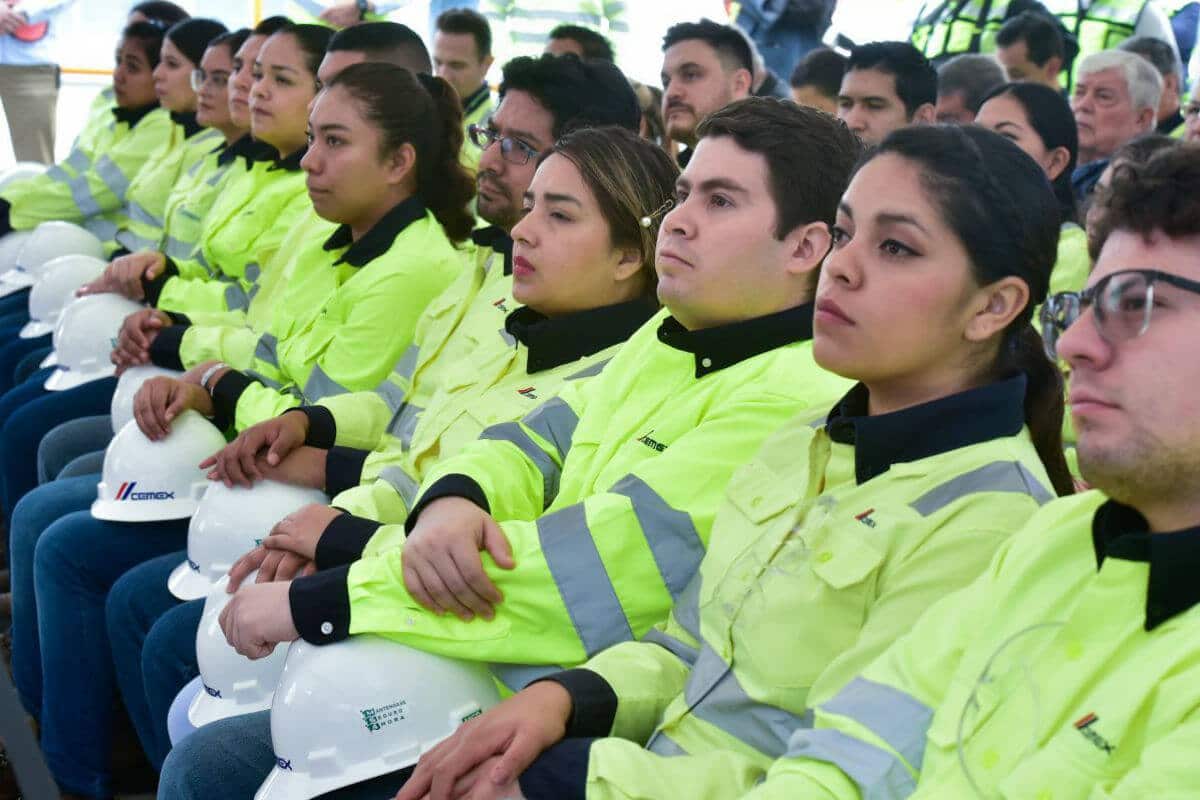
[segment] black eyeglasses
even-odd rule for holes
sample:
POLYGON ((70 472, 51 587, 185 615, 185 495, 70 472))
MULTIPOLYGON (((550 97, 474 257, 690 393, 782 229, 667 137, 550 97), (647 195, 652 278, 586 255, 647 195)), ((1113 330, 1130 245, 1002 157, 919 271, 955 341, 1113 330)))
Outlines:
POLYGON ((503 137, 496 131, 476 125, 470 125, 469 130, 469 136, 473 143, 482 150, 485 150, 494 143, 499 142, 503 159, 516 165, 525 165, 540 152, 520 140, 512 137, 503 137))
POLYGON ((1043 305, 1040 315, 1041 328, 1048 355, 1056 360, 1058 338, 1089 308, 1094 309, 1093 319, 1100 336, 1111 345, 1139 337, 1148 330, 1154 307, 1175 307, 1186 302, 1183 294, 1200 294, 1200 282, 1157 270, 1127 270, 1108 275, 1091 287, 1081 292, 1063 292, 1050 296, 1043 305))

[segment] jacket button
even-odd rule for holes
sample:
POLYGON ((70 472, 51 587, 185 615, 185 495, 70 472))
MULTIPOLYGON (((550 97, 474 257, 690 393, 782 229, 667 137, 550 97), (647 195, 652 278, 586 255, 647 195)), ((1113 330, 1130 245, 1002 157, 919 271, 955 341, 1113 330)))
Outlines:
POLYGON ((704 368, 710 368, 712 365, 712 360, 706 357, 701 360, 701 366, 704 368))
POLYGON ((1078 641, 1073 640, 1067 643, 1065 649, 1068 659, 1073 660, 1078 660, 1083 656, 1084 650, 1083 645, 1078 641))
POLYGON ((322 634, 327 636, 332 634, 334 628, 331 622, 326 621, 321 624, 320 629, 322 634))
POLYGON ((817 557, 817 561, 821 563, 826 563, 832 560, 835 555, 829 550, 820 552, 817 557))

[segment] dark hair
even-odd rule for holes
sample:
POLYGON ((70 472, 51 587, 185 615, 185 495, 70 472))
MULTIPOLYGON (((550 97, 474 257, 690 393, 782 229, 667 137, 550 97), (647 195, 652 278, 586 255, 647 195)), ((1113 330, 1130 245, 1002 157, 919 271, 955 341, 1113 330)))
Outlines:
POLYGON ((1001 47, 1009 47, 1020 41, 1025 41, 1029 60, 1038 67, 1043 67, 1051 57, 1057 57, 1066 62, 1066 50, 1062 33, 1056 21, 1043 12, 1033 11, 1024 11, 1005 22, 998 32, 996 38, 996 44, 1001 47))
POLYGON ((194 66, 198 66, 205 50, 213 39, 227 31, 225 25, 218 21, 210 19, 193 17, 177 23, 167 30, 165 36, 194 66))
POLYGON ((286 35, 295 39, 302 53, 305 67, 315 79, 316 75, 329 43, 334 33, 332 29, 321 25, 311 24, 295 24, 283 27, 271 36, 286 35))
POLYGON ((752 52, 746 38, 734 27, 717 23, 709 19, 702 19, 697 22, 681 22, 669 27, 663 39, 662 49, 664 52, 672 46, 682 41, 695 40, 704 41, 716 51, 718 57, 725 66, 727 72, 739 69, 745 69, 753 75, 754 69, 752 52))
POLYGON ((938 83, 937 92, 939 96, 946 96, 962 93, 964 106, 973 113, 977 113, 984 100, 996 88, 1006 82, 1004 71, 993 56, 969 53, 955 56, 944 63, 937 71, 938 83))
POLYGON ((839 92, 842 79, 846 70, 847 58, 834 50, 827 48, 820 48, 812 51, 795 67, 790 79, 790 85, 794 88, 811 86, 828 98, 836 98, 839 92))
POLYGON ((461 105, 452 87, 442 79, 424 74, 417 74, 396 65, 374 62, 365 62, 346 67, 330 82, 328 89, 342 88, 358 103, 366 119, 382 132, 384 152, 392 152, 405 143, 411 143, 416 153, 417 194, 442 226, 448 238, 457 243, 466 240, 474 226, 474 217, 467 207, 475 193, 475 181, 458 160, 463 138, 461 105))
POLYGON ((1200 183, 1200 147, 1183 144, 1159 151, 1144 163, 1124 162, 1115 165, 1106 196, 1106 208, 1096 227, 1095 235, 1092 239, 1093 258, 1097 258, 1104 243, 1113 232, 1119 230, 1137 234, 1147 240, 1155 231, 1175 239, 1200 235, 1200 198, 1194 188, 1200 183))
POLYGON ((123 30, 121 39, 126 42, 136 42, 151 68, 156 67, 159 63, 162 43, 165 37, 166 28, 150 22, 140 21, 127 25, 123 30))
POLYGON ((657 234, 665 209, 673 198, 679 170, 674 161, 660 147, 625 128, 608 126, 580 128, 568 133, 540 155, 539 164, 556 152, 573 163, 595 198, 610 231, 612 247, 637 249, 641 257, 641 270, 647 277, 647 294, 652 297, 657 280, 654 263, 657 234), (642 226, 643 217, 650 220, 649 226, 642 226))
POLYGON ((208 48, 223 46, 228 48, 231 54, 236 53, 250 36, 252 32, 247 28, 241 28, 233 31, 229 31, 218 36, 209 42, 208 48))
MULTIPOLYGON (((1113 176, 1125 166, 1141 167, 1161 152, 1180 148, 1184 146, 1181 140, 1159 133, 1148 133, 1137 137, 1124 144, 1113 153, 1108 162, 1112 167, 1113 176)), ((1088 225, 1088 237, 1089 253, 1093 261, 1098 257, 1105 238, 1097 235, 1104 226, 1102 221, 1107 213, 1112 186, 1111 179, 1108 186, 1097 185, 1089 200, 1089 208, 1097 207, 1100 212, 1097 223, 1088 225)))
POLYGON ((646 85, 631 79, 630 83, 638 100, 641 111, 642 119, 646 122, 648 139, 661 147, 668 139, 662 114, 663 91, 657 87, 646 85))
POLYGON ((897 95, 905 107, 907 115, 910 119, 921 105, 936 103, 937 87, 937 73, 928 59, 910 43, 895 41, 867 43, 853 49, 847 62, 847 72, 862 69, 873 69, 893 76, 897 95))
POLYGON ((453 34, 468 34, 472 36, 475 42, 479 61, 492 54, 492 35, 489 23, 485 17, 476 11, 465 8, 456 8, 444 12, 437 17, 435 25, 438 31, 453 34))
POLYGON ((358 24, 337 32, 329 42, 326 52, 350 51, 363 53, 368 61, 388 63, 408 69, 415 73, 432 73, 432 66, 428 51, 420 36, 406 25, 387 21, 358 24))
POLYGON ((1077 222, 1079 216, 1076 196, 1071 183, 1071 177, 1077 164, 1078 146, 1078 131, 1070 106, 1062 94, 1045 85, 1031 82, 1014 82, 997 87, 984 99, 984 103, 998 96, 1010 97, 1020 104, 1032 128, 1041 140, 1044 147, 1049 150, 1061 147, 1067 148, 1069 160, 1065 168, 1051 183, 1059 203, 1061 213, 1060 222, 1077 222))
POLYGON ((705 118, 697 128, 697 139, 724 136, 730 137, 744 150, 761 155, 766 160, 771 192, 776 209, 775 235, 779 240, 801 225, 814 222, 833 223, 838 205, 855 164, 863 152, 862 143, 842 122, 820 111, 776 98, 751 97, 733 102, 705 118))
POLYGON ((190 17, 189 13, 177 4, 163 0, 137 3, 130 8, 129 15, 139 13, 146 17, 159 23, 164 30, 172 25, 190 17))
POLYGON ((608 39, 598 32, 585 26, 563 23, 552 29, 549 35, 548 39, 569 39, 579 44, 583 51, 583 58, 599 59, 611 62, 615 60, 612 46, 608 39))
POLYGON ((504 65, 500 97, 513 90, 528 93, 550 112, 554 119, 553 134, 555 140, 572 127, 585 126, 618 125, 637 132, 641 114, 637 98, 627 79, 614 64, 599 60, 583 61, 573 54, 558 56, 544 54, 536 58, 516 57, 504 65))
POLYGON ((275 15, 262 19, 252 30, 252 35, 264 36, 268 37, 280 31, 293 25, 292 21, 288 17, 281 15, 275 15))
POLYGON ((1146 59, 1164 78, 1170 75, 1179 75, 1180 66, 1173 48, 1163 40, 1150 36, 1137 36, 1125 40, 1118 45, 1118 49, 1134 53, 1146 59))
POLYGON ((862 163, 884 154, 894 154, 920 166, 922 187, 968 254, 974 278, 981 287, 1010 276, 1019 278, 1029 287, 1030 300, 1004 331, 993 375, 1002 377, 1021 372, 1028 378, 1023 412, 1034 444, 1056 491, 1062 496, 1073 492, 1073 482, 1062 449, 1063 381, 1058 366, 1047 357, 1039 334, 1031 323, 1033 309, 1045 300, 1057 254, 1059 231, 1056 199, 1041 167, 1011 141, 980 126, 911 126, 891 133, 862 163))

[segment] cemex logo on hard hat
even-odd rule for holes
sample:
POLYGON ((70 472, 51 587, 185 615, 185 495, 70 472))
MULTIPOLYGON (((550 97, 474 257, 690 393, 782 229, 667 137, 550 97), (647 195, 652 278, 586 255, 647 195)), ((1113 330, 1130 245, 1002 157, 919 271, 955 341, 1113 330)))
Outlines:
POLYGON ((176 498, 174 491, 134 491, 138 481, 123 482, 116 495, 114 500, 121 501, 171 500, 176 498))

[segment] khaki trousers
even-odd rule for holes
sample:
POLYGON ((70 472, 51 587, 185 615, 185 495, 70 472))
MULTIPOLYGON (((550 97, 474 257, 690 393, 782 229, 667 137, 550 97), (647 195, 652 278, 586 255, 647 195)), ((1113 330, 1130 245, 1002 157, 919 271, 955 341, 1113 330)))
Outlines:
POLYGON ((59 67, 53 64, 29 65, 0 65, 0 97, 9 127, 14 154, 17 161, 33 161, 54 164, 55 118, 59 84, 59 67))

